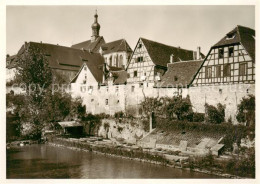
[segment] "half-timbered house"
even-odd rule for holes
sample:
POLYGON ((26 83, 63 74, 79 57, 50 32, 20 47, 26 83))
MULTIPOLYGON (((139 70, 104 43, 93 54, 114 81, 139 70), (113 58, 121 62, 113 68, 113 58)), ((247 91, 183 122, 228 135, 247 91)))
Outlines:
POLYGON ((189 92, 193 106, 197 111, 204 112, 206 103, 213 105, 220 103, 226 106, 226 119, 231 118, 233 121, 237 121, 235 117, 237 110, 237 106, 242 98, 250 94, 255 94, 255 31, 249 28, 237 25, 233 30, 229 32, 218 42, 212 46, 196 75, 189 89, 189 92))

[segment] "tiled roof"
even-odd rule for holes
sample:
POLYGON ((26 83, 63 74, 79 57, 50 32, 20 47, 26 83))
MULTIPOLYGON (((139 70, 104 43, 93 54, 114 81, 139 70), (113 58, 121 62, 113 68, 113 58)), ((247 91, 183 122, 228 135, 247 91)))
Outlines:
POLYGON ((140 38, 145 46, 149 55, 156 66, 157 65, 167 67, 167 63, 171 62, 170 61, 170 57, 173 53, 174 57, 174 60, 177 61, 182 61, 193 60, 194 51, 182 49, 183 48, 174 47, 170 46, 143 38, 140 38))
POLYGON ((101 45, 105 43, 103 36, 99 37, 95 42, 91 42, 91 40, 89 40, 76 44, 72 45, 71 48, 80 49, 84 49, 89 51, 89 50, 93 52, 98 52, 101 45))
POLYGON ((22 55, 26 48, 33 49, 40 49, 40 51, 44 53, 49 63, 49 66, 53 69, 57 69, 73 71, 78 71, 82 65, 84 61, 93 65, 103 64, 104 60, 103 58, 100 54, 96 53, 91 53, 85 50, 73 49, 73 48, 56 45, 49 44, 43 43, 29 42, 22 46, 17 55, 22 55))
POLYGON ((165 87, 169 88, 178 87, 188 87, 190 83, 191 83, 193 79, 200 67, 203 62, 203 60, 193 60, 191 61, 185 61, 172 63, 168 64, 168 68, 166 72, 161 78, 161 82, 157 83, 156 86, 157 87, 161 87, 165 88, 165 87))
POLYGON ((84 65, 83 63, 80 69, 76 75, 72 80, 71 83, 74 83, 77 79, 80 73, 85 65, 86 63, 87 66, 88 68, 98 83, 102 83, 104 72, 103 74, 104 60, 102 56, 102 59, 96 60, 90 60, 83 62, 85 63, 84 65))
POLYGON ((121 67, 109 66, 107 67, 109 67, 109 71, 119 71, 123 69, 121 67))
POLYGON ((114 79, 113 84, 117 84, 115 85, 122 84, 126 84, 127 78, 127 72, 124 70, 120 70, 122 71, 115 71, 111 72, 113 76, 114 79))
POLYGON ((115 52, 124 51, 128 52, 132 52, 132 50, 128 44, 125 39, 121 39, 119 40, 107 43, 102 45, 101 48, 103 50, 103 54, 107 54, 115 52))
POLYGON ((252 28, 245 27, 238 25, 233 30, 228 33, 218 42, 213 46, 213 48, 222 46, 235 44, 240 43, 243 45, 251 57, 252 57, 253 61, 255 61, 255 30, 251 29, 252 28))

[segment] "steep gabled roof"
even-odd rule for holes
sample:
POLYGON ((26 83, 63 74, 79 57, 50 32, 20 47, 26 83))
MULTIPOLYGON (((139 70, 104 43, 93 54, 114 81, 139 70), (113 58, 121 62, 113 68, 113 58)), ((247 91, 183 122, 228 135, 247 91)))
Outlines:
POLYGON ((234 29, 225 35, 220 41, 215 44, 212 48, 219 47, 227 45, 231 45, 240 43, 244 46, 246 50, 252 58, 254 62, 255 60, 255 30, 254 30, 250 28, 238 25, 234 28, 234 29))
POLYGON ((101 46, 102 52, 103 50, 103 54, 107 54, 115 52, 123 51, 128 52, 132 52, 132 50, 128 43, 127 43, 125 39, 119 39, 121 40, 117 40, 112 42, 106 43, 101 46))
POLYGON ((105 43, 103 36, 99 37, 98 38, 95 42, 91 42, 91 40, 89 40, 76 44, 72 45, 71 48, 79 49, 83 49, 94 52, 98 52, 101 45, 105 43))
POLYGON ((160 43, 143 38, 140 38, 143 43, 144 44, 151 59, 154 63, 156 65, 167 67, 167 63, 169 63, 170 59, 170 57, 173 53, 174 57, 174 60, 177 61, 183 61, 192 60, 194 55, 193 51, 189 50, 181 49, 183 48, 174 47, 160 43))
POLYGON ((86 65, 98 83, 102 83, 104 73, 103 72, 104 60, 93 61, 93 60, 91 61, 87 61, 83 63, 80 69, 76 75, 71 81, 70 83, 74 83, 77 79, 79 75, 84 67, 86 65))
POLYGON ((81 50, 62 46, 43 43, 29 42, 22 46, 17 55, 22 55, 26 49, 39 49, 46 57, 49 63, 49 67, 53 69, 57 69, 73 71, 78 71, 82 65, 83 61, 84 61, 91 63, 95 63, 92 65, 98 65, 99 63, 103 63, 104 61, 103 57, 98 53, 91 53, 85 50, 81 50))
POLYGON ((127 72, 125 70, 122 70, 118 71, 111 71, 112 75, 114 80, 113 79, 113 84, 118 85, 122 84, 126 84, 127 80, 127 72))
POLYGON ((187 87, 189 86, 200 67, 203 62, 203 60, 193 60, 191 61, 185 61, 172 63, 168 64, 168 69, 165 74, 161 77, 161 82, 157 83, 156 86, 157 87, 168 88, 187 87))

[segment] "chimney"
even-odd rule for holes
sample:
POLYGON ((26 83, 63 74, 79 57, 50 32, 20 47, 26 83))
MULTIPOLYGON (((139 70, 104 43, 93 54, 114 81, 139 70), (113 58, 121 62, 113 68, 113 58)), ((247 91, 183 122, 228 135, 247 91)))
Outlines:
POLYGON ((197 54, 196 59, 201 59, 200 55, 201 51, 200 52, 201 49, 198 45, 197 50, 197 54))
POLYGON ((174 55, 172 53, 170 56, 170 63, 173 63, 174 61, 174 55))

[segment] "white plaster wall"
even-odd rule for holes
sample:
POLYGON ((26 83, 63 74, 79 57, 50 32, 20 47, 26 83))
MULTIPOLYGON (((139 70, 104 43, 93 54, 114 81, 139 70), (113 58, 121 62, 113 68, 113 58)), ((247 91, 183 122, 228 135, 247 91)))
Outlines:
POLYGON ((242 98, 249 95, 250 94, 255 94, 255 84, 230 84, 228 85, 204 86, 193 87, 189 88, 189 94, 194 111, 202 113, 205 113, 205 103, 216 106, 219 102, 220 103, 226 106, 225 113, 225 118, 227 121, 230 115, 235 124, 236 123, 237 123, 235 116, 236 116, 237 110, 237 106, 240 102, 242 98))

